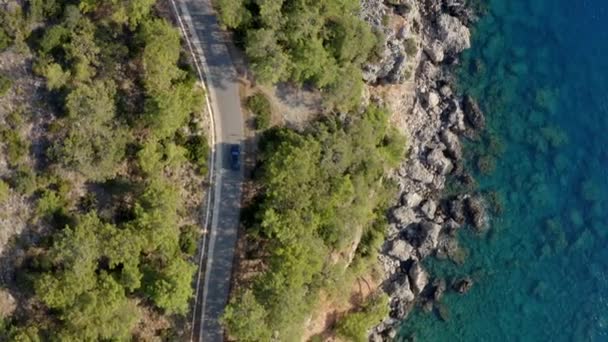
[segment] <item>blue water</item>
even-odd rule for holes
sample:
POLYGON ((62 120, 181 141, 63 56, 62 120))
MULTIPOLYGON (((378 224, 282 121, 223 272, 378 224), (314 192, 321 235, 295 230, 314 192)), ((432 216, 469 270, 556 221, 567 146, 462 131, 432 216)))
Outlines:
POLYGON ((465 231, 459 236, 468 256, 464 265, 458 267, 448 261, 431 260, 426 263, 432 274, 450 279, 463 274, 471 274, 476 283, 467 295, 449 294, 442 300, 450 316, 445 322, 435 314, 416 310, 403 324, 400 336, 415 336, 417 341, 608 341, 608 0, 486 0, 489 12, 474 28, 473 48, 464 55, 459 70, 460 90, 474 95, 486 113, 489 127, 483 140, 469 145, 467 157, 473 170, 480 155, 495 160, 495 168, 491 173, 476 173, 480 191, 493 192, 502 202, 502 215, 494 217, 489 233, 480 236, 465 231))

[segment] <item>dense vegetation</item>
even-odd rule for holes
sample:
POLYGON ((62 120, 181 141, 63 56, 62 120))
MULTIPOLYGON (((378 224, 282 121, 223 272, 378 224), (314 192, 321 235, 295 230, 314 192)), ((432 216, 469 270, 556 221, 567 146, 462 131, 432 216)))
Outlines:
POLYGON ((251 112, 254 116, 254 124, 255 128, 259 130, 263 130, 269 128, 271 121, 271 114, 272 116, 271 105, 269 100, 262 92, 257 92, 247 98, 246 105, 251 112))
POLYGON ((353 275, 369 261, 374 260, 384 232, 384 209, 393 193, 391 186, 383 177, 387 169, 396 166, 403 153, 405 143, 402 137, 388 125, 388 113, 384 110, 371 106, 362 115, 354 114, 345 122, 333 117, 314 124, 305 134, 284 128, 268 130, 261 144, 261 169, 258 181, 263 185, 263 196, 257 201, 249 233, 263 249, 261 253, 267 267, 247 288, 243 288, 232 300, 225 312, 224 323, 233 337, 240 341, 267 341, 274 335, 285 341, 299 340, 306 317, 317 302, 319 290, 340 290, 341 279, 348 275, 353 275), (362 238, 355 252, 355 260, 348 265, 348 255, 358 238, 362 238))
POLYGON ((380 39, 365 22, 358 18, 359 0, 336 1, 332 0, 306 1, 302 0, 218 0, 217 4, 221 20, 225 26, 235 29, 242 38, 242 43, 258 81, 272 83, 289 80, 301 84, 307 83, 315 86, 323 91, 328 106, 344 111, 358 106, 363 85, 361 74, 361 66, 373 52, 380 39))
MULTIPOLYGON (((14 317, 0 324, 0 336, 19 341, 57 340, 66 341, 130 340, 146 311, 151 310, 166 317, 186 314, 192 293, 191 282, 196 267, 189 261, 196 249, 197 227, 185 224, 187 213, 183 207, 183 192, 187 177, 206 172, 207 142, 193 118, 202 106, 202 96, 187 65, 182 61, 179 33, 170 23, 156 15, 155 0, 107 1, 30 0, 23 9, 16 4, 1 14, 0 51, 12 43, 17 50, 34 50, 34 71, 46 79, 46 105, 56 113, 46 125, 42 156, 34 156, 22 127, 32 117, 15 111, 0 130, 3 150, 12 169, 10 176, 0 182, 0 202, 13 190, 27 196, 35 203, 30 225, 44 227, 36 244, 25 243, 26 256, 16 280, 29 305, 20 308, 14 317)), ((171 332, 165 328, 160 334, 167 338, 171 332)))

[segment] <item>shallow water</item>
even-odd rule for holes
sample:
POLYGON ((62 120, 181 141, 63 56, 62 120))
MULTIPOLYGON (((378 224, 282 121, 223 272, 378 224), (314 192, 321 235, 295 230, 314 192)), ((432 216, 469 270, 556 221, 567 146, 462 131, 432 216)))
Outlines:
POLYGON ((488 13, 474 28, 473 48, 464 55, 459 70, 461 91, 474 95, 486 113, 489 127, 484 140, 468 146, 468 159, 473 169, 477 169, 477 162, 482 155, 494 171, 488 173, 476 172, 480 191, 496 193, 502 204, 502 215, 495 217, 489 232, 481 237, 463 230, 461 240, 468 254, 465 264, 459 267, 447 261, 430 260, 426 264, 432 274, 450 279, 462 274, 471 274, 476 283, 467 295, 447 294, 443 300, 450 317, 443 322, 436 313, 413 312, 402 326, 400 337, 414 336, 420 341, 608 341, 608 16, 608 0, 488 0, 488 13))

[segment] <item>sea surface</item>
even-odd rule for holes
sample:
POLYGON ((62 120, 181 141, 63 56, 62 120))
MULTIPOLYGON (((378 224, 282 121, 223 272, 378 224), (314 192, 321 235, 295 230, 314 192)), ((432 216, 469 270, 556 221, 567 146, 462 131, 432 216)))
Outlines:
POLYGON ((479 190, 490 194, 502 208, 502 214, 494 217, 489 232, 480 235, 464 229, 459 239, 468 253, 464 265, 457 266, 448 261, 430 260, 425 264, 432 274, 449 280, 462 275, 471 275, 476 283, 466 295, 447 294, 443 299, 445 321, 435 312, 414 311, 402 326, 399 339, 415 336, 418 341, 608 341, 608 0, 485 0, 488 12, 473 29, 473 48, 465 53, 457 69, 460 92, 471 94, 477 99, 487 116, 488 128, 482 140, 467 144, 468 164, 475 172, 479 190))

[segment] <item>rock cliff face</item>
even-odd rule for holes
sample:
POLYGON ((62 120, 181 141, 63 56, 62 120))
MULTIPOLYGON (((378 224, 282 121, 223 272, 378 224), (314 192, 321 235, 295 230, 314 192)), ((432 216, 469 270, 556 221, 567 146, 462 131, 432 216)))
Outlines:
POLYGON ((417 303, 427 306, 435 305, 446 289, 465 293, 473 282, 462 280, 448 288, 444 279, 433 279, 423 268, 421 260, 432 255, 442 258, 450 258, 457 262, 463 262, 455 234, 464 224, 482 232, 488 225, 485 200, 479 195, 474 193, 445 198, 443 192, 448 175, 467 188, 474 182, 463 166, 460 137, 474 138, 485 126, 484 116, 475 101, 468 96, 460 97, 452 92, 450 67, 458 62, 459 54, 470 46, 470 33, 468 27, 475 19, 473 11, 466 7, 462 0, 361 0, 363 18, 386 38, 384 49, 376 62, 365 66, 364 77, 371 87, 410 81, 415 83, 413 107, 406 113, 402 113, 409 146, 407 159, 393 175, 399 187, 401 199, 389 212, 390 226, 380 259, 386 274, 384 289, 391 297, 391 315, 370 332, 370 341, 385 341, 395 337, 395 325, 407 316, 412 307, 417 303), (401 25, 392 25, 396 18, 401 25))

